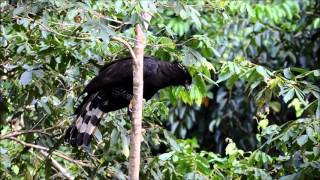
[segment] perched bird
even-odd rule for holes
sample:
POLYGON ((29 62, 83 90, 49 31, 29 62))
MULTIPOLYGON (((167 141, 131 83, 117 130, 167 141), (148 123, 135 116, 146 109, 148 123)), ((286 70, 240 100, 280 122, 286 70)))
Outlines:
MULTIPOLYGON (((131 102, 133 91, 133 81, 132 58, 126 58, 108 64, 102 68, 97 76, 91 80, 82 93, 88 93, 81 103, 75 111, 76 118, 74 124, 70 126, 66 132, 65 141, 70 143, 73 146, 83 146, 87 147, 102 117, 105 113, 123 108, 128 107, 131 102)), ((192 78, 186 69, 180 63, 176 62, 173 63, 169 62, 159 61, 151 57, 144 57, 143 67, 144 89, 143 99, 149 100, 157 91, 165 87, 183 85, 187 88, 191 86, 192 78)))

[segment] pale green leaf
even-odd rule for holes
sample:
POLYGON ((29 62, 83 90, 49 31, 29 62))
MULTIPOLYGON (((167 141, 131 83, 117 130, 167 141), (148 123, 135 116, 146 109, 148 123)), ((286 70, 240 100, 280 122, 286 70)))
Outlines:
POLYGON ((270 77, 267 71, 264 67, 260 66, 257 66, 256 69, 257 72, 262 76, 266 78, 269 78, 270 77))
POLYGON ((306 142, 307 144, 308 138, 308 136, 306 135, 302 135, 297 138, 297 142, 299 146, 303 146, 306 142))
POLYGON ((285 95, 283 98, 283 100, 287 103, 294 97, 295 91, 294 89, 290 89, 285 95))
POLYGON ((163 161, 165 161, 172 157, 174 155, 174 151, 170 151, 172 152, 166 153, 159 155, 159 159, 163 161))
POLYGON ((20 79, 20 83, 24 86, 30 84, 32 80, 32 71, 26 71, 21 75, 20 79))
POLYGON ((19 167, 17 165, 13 165, 12 168, 11 168, 14 173, 17 174, 19 173, 19 167))

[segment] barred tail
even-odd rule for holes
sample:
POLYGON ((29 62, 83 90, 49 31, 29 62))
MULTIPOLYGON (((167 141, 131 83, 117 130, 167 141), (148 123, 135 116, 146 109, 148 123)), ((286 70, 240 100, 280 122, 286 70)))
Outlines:
POLYGON ((73 147, 80 146, 89 146, 90 142, 95 131, 104 113, 100 108, 99 109, 102 100, 97 94, 99 93, 95 93, 95 94, 89 96, 89 94, 83 101, 83 102, 76 111, 77 115, 76 118, 75 123, 68 128, 65 135, 65 141, 70 143, 73 147))

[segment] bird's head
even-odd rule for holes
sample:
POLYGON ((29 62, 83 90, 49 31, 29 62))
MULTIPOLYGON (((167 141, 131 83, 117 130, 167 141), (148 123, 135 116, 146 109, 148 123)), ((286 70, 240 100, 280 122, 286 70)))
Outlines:
POLYGON ((176 71, 177 75, 175 78, 175 82, 176 80, 177 85, 182 85, 188 90, 190 90, 192 82, 192 78, 190 74, 186 68, 187 67, 183 66, 180 62, 174 62, 174 63, 176 67, 177 73, 176 71))

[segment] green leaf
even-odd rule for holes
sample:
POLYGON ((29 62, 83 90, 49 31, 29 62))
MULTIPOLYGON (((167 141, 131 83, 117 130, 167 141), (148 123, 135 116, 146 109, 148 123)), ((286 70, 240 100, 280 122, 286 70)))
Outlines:
POLYGON ((97 128, 95 131, 95 134, 94 135, 97 140, 98 143, 101 143, 103 141, 102 136, 102 135, 101 131, 97 128))
POLYGON ((122 146, 122 153, 127 159, 129 156, 129 144, 127 138, 124 134, 121 134, 122 146))
POLYGON ((283 8, 284 8, 288 19, 291 20, 293 16, 290 8, 288 4, 284 3, 286 4, 283 4, 283 8))
POLYGON ((194 79, 197 87, 198 87, 199 90, 201 94, 205 94, 206 92, 206 86, 202 78, 201 77, 203 76, 196 76, 194 79))
POLYGON ((20 80, 21 85, 25 86, 26 85, 30 84, 32 80, 32 71, 26 71, 21 75, 20 80))
POLYGON ((317 143, 316 139, 313 137, 316 135, 313 129, 314 128, 308 127, 306 128, 306 132, 307 134, 309 139, 313 141, 315 143, 317 143))
POLYGON ((244 152, 241 150, 240 150, 237 148, 235 143, 234 142, 233 143, 231 139, 227 139, 229 142, 225 150, 227 156, 228 155, 232 155, 230 156, 236 155, 238 154, 243 155, 244 152))
POLYGON ((173 40, 167 37, 160 37, 158 41, 162 46, 167 47, 173 49, 175 49, 176 44, 172 41, 173 40))
POLYGON ((194 22, 197 28, 201 28, 201 23, 199 18, 200 14, 198 11, 191 6, 188 6, 190 10, 190 14, 189 14, 193 22, 193 24, 194 22))
POLYGON ((308 140, 308 136, 306 135, 302 135, 297 138, 297 142, 299 146, 303 146, 308 140))
POLYGON ((320 70, 315 70, 313 71, 314 75, 314 76, 319 77, 320 75, 320 70))
POLYGON ((201 77, 205 79, 204 80, 211 84, 216 84, 214 85, 218 86, 218 84, 210 78, 205 75, 206 74, 201 74, 201 77))
POLYGON ((110 139, 110 148, 117 144, 119 137, 119 131, 118 133, 117 129, 113 129, 110 136, 111 136, 110 139))
POLYGON ((280 112, 281 108, 281 104, 279 102, 275 101, 271 101, 270 103, 270 107, 271 107, 273 111, 278 112, 280 112))
POLYGON ((25 44, 22 45, 17 48, 17 53, 20 54, 21 54, 23 50, 25 50, 26 47, 25 44))
POLYGON ((19 173, 19 167, 17 165, 13 165, 12 168, 11 168, 14 173, 17 174, 19 173))
POLYGON ((297 178, 298 177, 299 177, 298 173, 294 173, 289 175, 283 176, 278 180, 292 180, 297 178))
POLYGON ((262 129, 264 129, 268 126, 269 122, 267 119, 262 119, 264 120, 260 120, 258 126, 259 127, 262 129))
POLYGON ((295 91, 294 89, 290 89, 285 95, 283 98, 283 99, 285 102, 286 103, 287 103, 294 97, 295 91))
POLYGON ((61 103, 61 101, 55 96, 51 96, 52 104, 55 106, 59 106, 61 103))
POLYGON ((52 113, 49 107, 46 102, 41 102, 41 106, 43 107, 46 112, 46 113, 51 114, 52 113))
POLYGON ((15 8, 13 12, 13 16, 15 16, 19 15, 24 12, 25 12, 25 7, 21 6, 16 8, 15 8))
POLYGON ((78 9, 72 9, 68 11, 66 17, 67 19, 72 20, 73 20, 75 16, 78 16, 76 15, 80 12, 79 11, 78 9))
POLYGON ((263 67, 261 66, 257 66, 256 69, 257 72, 262 76, 266 78, 269 78, 270 77, 267 70, 263 67))
POLYGON ((216 57, 216 58, 220 58, 221 56, 221 55, 216 49, 212 47, 213 48, 210 48, 213 52, 216 57))
POLYGON ((283 70, 284 76, 288 79, 292 79, 292 75, 293 76, 290 70, 290 68, 286 68, 283 70))
POLYGON ((123 6, 123 2, 121 0, 117 0, 116 2, 115 0, 115 11, 119 13, 120 11, 121 13, 121 7, 123 6))
POLYGON ((313 147, 313 152, 314 156, 318 156, 320 153, 320 147, 313 147))
POLYGON ((303 107, 302 109, 302 104, 300 100, 297 99, 299 98, 294 98, 288 106, 288 107, 292 107, 292 105, 295 109, 296 113, 296 117, 300 117, 304 111, 303 107))
POLYGON ((184 9, 181 9, 180 12, 180 14, 179 14, 182 19, 187 19, 188 15, 184 9))
POLYGON ((229 71, 224 73, 223 73, 219 75, 219 78, 216 83, 217 84, 226 80, 230 78, 233 74, 233 73, 229 71))
POLYGON ((313 22, 313 28, 316 29, 320 27, 320 18, 316 18, 313 22))
POLYGON ((316 111, 315 115, 316 113, 316 119, 319 120, 320 120, 320 99, 318 99, 318 103, 316 111))
POLYGON ((297 96, 299 100, 302 104, 306 105, 306 102, 304 100, 304 93, 302 92, 303 91, 297 88, 294 88, 295 92, 295 93, 297 96))
POLYGON ((166 161, 173 156, 175 152, 174 151, 170 151, 172 152, 166 153, 159 155, 159 159, 163 161, 166 161))

